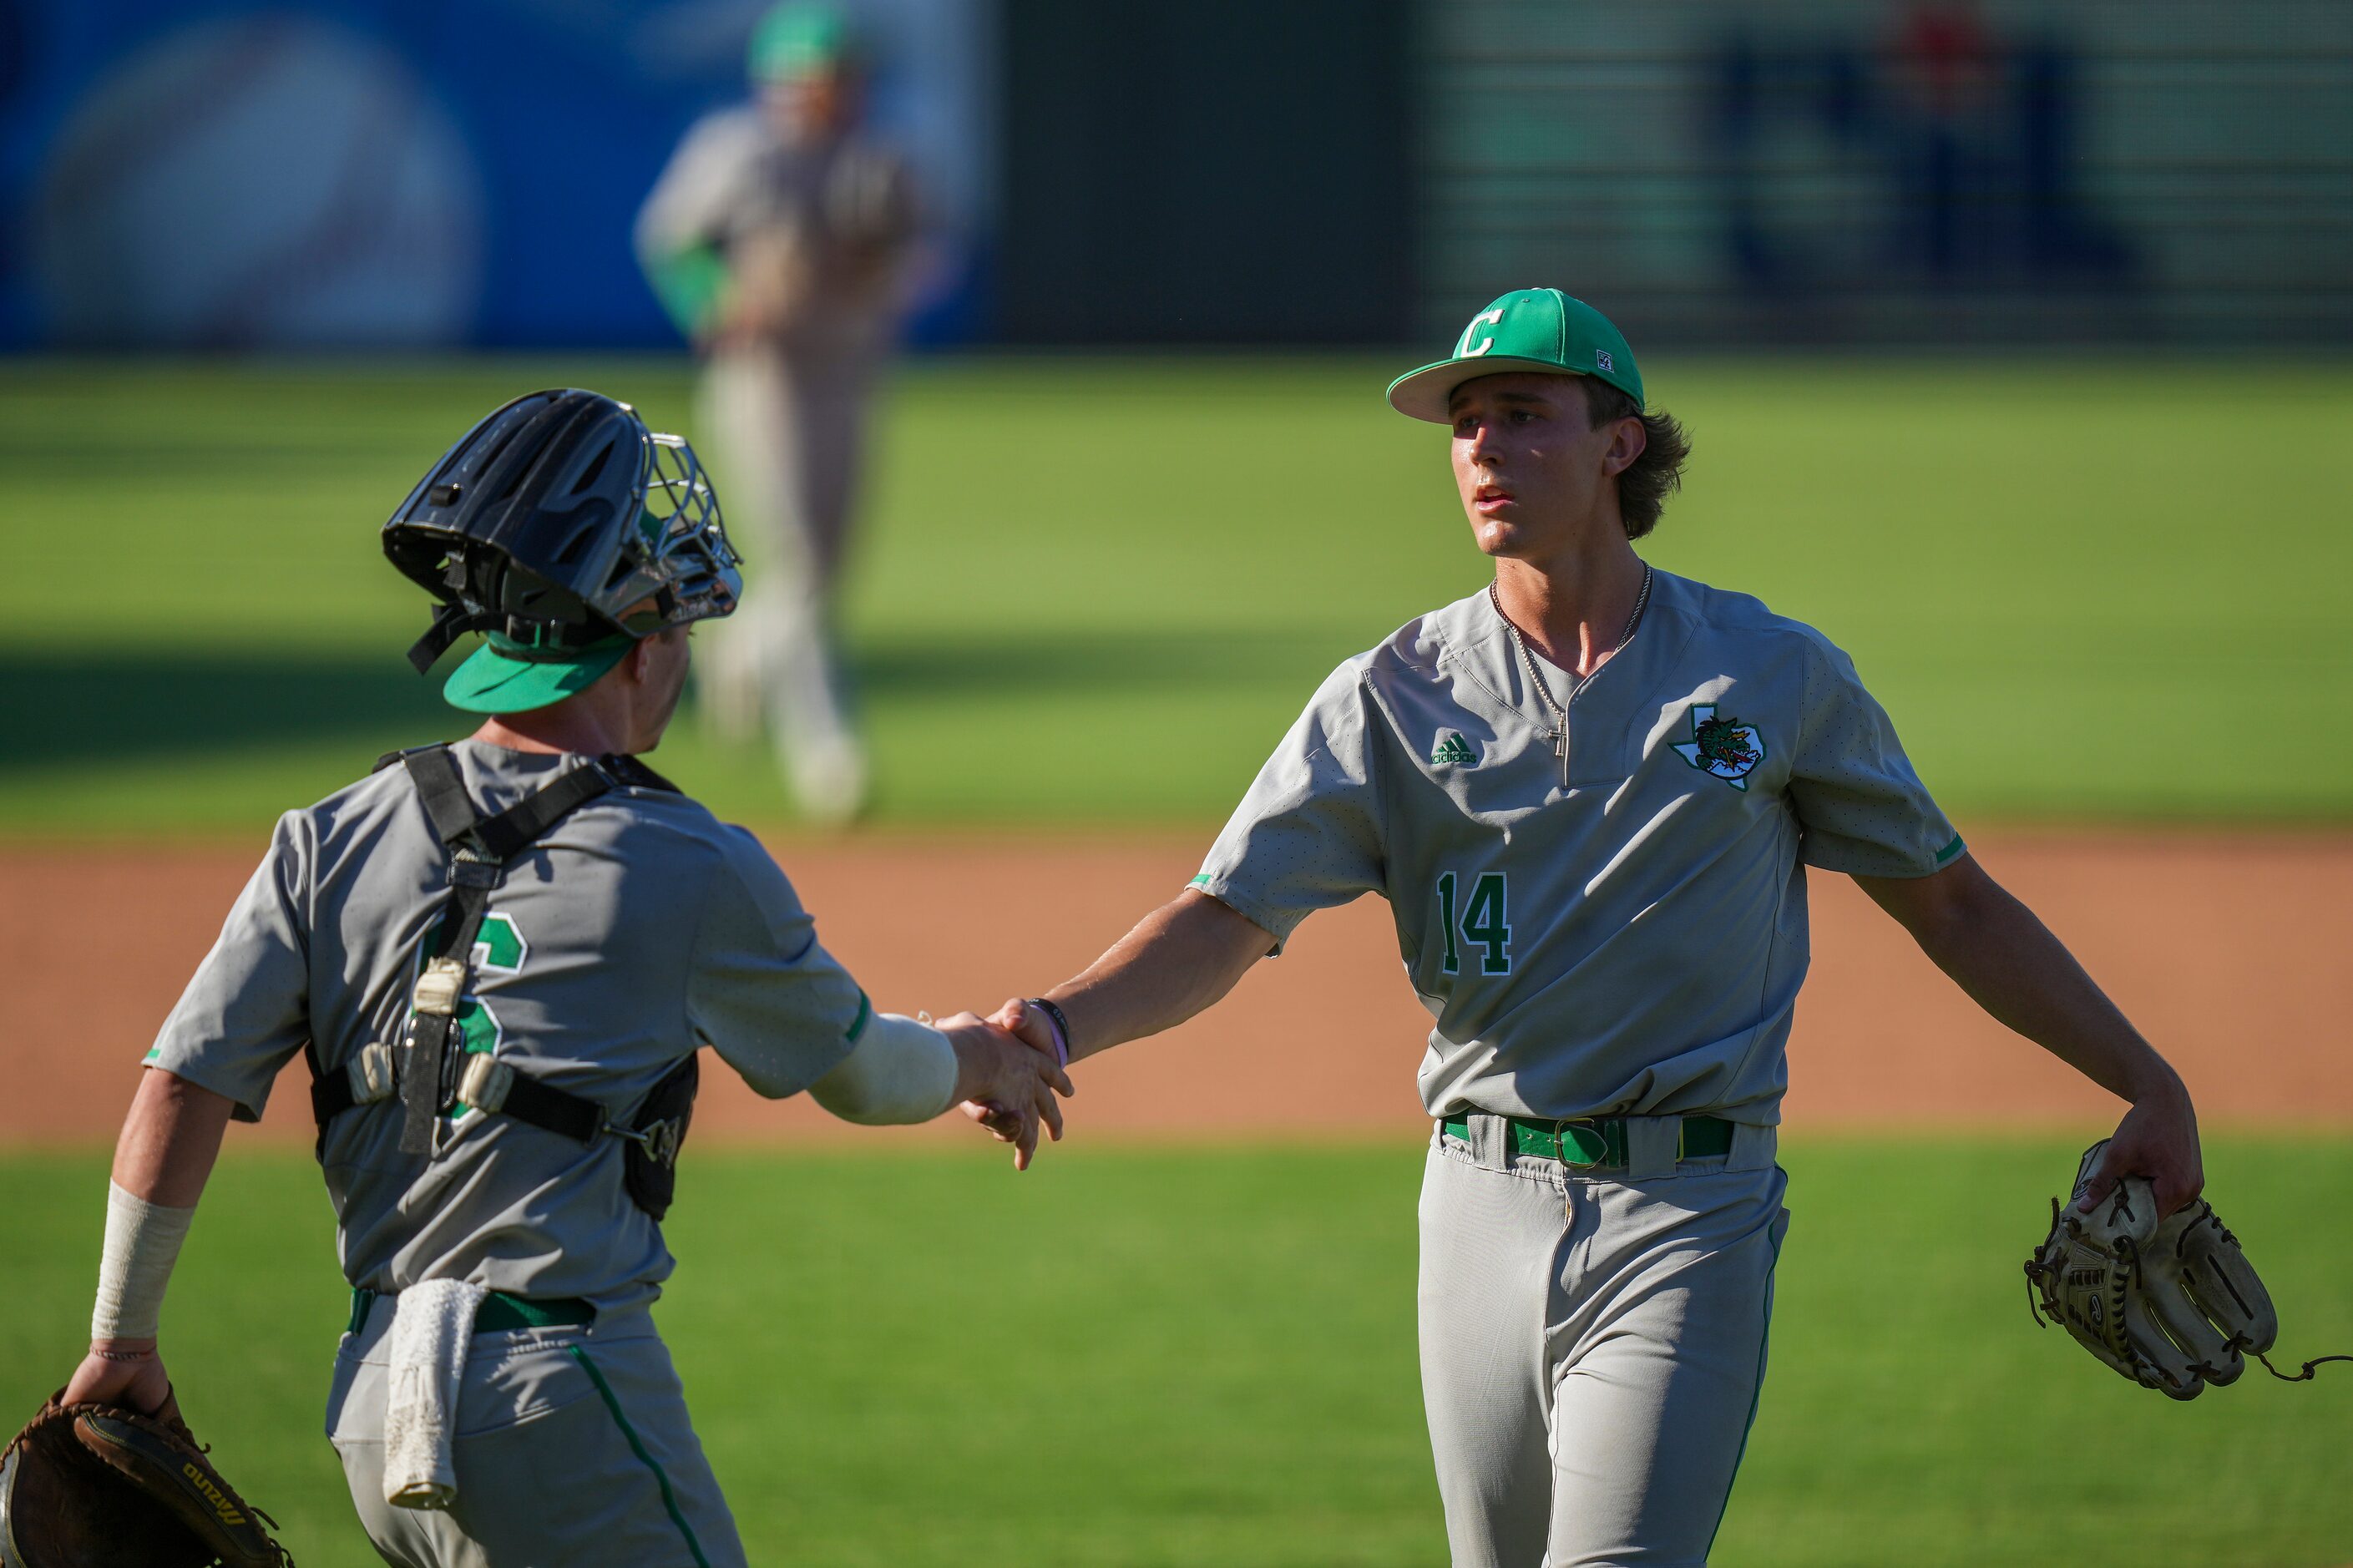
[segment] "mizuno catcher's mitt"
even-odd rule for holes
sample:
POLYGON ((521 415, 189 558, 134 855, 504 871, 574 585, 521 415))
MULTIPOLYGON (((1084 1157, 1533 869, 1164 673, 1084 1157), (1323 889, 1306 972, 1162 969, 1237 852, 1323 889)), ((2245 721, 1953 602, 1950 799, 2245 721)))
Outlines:
POLYGON ((0 1456, 0 1568, 292 1568, 292 1561, 262 1527, 276 1523, 248 1505, 213 1466, 170 1402, 153 1417, 95 1403, 64 1405, 54 1396, 0 1456))
POLYGON ((2150 1183, 2126 1174, 2089 1215, 2076 1209, 2106 1144, 2105 1139, 2083 1155, 2074 1187, 2065 1203, 2053 1199, 2052 1230, 2024 1268, 2038 1323, 2046 1312, 2101 1361, 2129 1379, 2181 1401, 2193 1398, 2208 1384, 2230 1384, 2244 1371, 2243 1352, 2288 1382, 2310 1378, 2318 1362, 2306 1363, 2297 1376, 2278 1373, 2263 1357, 2276 1341, 2279 1322, 2270 1297, 2233 1237, 2208 1202, 2195 1201, 2159 1221, 2150 1183))

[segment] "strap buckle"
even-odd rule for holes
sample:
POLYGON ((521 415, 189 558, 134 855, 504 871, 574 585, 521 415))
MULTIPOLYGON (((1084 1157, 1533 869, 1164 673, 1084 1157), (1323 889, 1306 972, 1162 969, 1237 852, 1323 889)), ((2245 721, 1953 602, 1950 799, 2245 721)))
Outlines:
POLYGON ((468 850, 461 848, 456 852, 449 868, 448 883, 452 887, 487 889, 496 888, 501 878, 502 868, 493 861, 477 857, 468 850))
POLYGON ((487 1052, 469 1053, 458 1089, 458 1099, 465 1104, 485 1113, 495 1113, 502 1110, 515 1080, 515 1070, 509 1065, 497 1061, 487 1052))
POLYGON ((659 1165, 667 1167, 675 1163, 685 1130, 685 1118, 679 1117, 659 1120, 640 1130, 628 1129, 608 1123, 601 1129, 606 1133, 638 1144, 646 1156, 659 1165))
POLYGON ((414 1009, 419 1014, 443 1017, 453 1017, 468 975, 469 966, 465 961, 451 955, 429 960, 417 982, 413 995, 414 1009))
POLYGON ((392 1047, 381 1042, 372 1042, 365 1045, 345 1067, 352 1100, 356 1105, 372 1104, 392 1099, 396 1087, 392 1047))

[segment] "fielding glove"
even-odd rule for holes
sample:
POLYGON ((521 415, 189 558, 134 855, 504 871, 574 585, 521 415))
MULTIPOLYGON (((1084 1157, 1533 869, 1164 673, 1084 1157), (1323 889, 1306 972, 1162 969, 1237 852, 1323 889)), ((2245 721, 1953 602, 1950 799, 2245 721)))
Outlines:
POLYGON ((2048 1313, 2101 1361, 2128 1379, 2182 1401, 2195 1397, 2209 1384, 2229 1384, 2242 1374, 2249 1353, 2284 1381, 2305 1381, 2320 1362, 2353 1358, 2329 1355, 2305 1364, 2297 1375, 2278 1373, 2264 1357, 2277 1339, 2279 1323, 2271 1298, 2236 1240, 2207 1201, 2196 1201, 2160 1220, 2149 1182, 2126 1174, 2089 1215, 2077 1209, 2106 1143, 2105 1140, 2084 1152, 2070 1198, 2053 1201, 2051 1230, 2024 1267, 2037 1323, 2048 1313))
POLYGON ((66 1405, 54 1396, 0 1455, 0 1568, 293 1568, 292 1560, 262 1526, 276 1523, 248 1505, 216 1469, 169 1400, 155 1416, 94 1403, 66 1405))

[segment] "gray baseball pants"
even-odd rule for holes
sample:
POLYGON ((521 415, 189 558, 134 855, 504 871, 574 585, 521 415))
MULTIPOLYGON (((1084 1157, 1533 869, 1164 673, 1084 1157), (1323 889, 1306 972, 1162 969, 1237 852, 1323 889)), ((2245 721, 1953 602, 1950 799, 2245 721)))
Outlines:
POLYGON ((1675 1119, 1629 1119, 1629 1166, 1588 1174, 1514 1151, 1503 1119, 1473 1115, 1469 1143, 1441 1131, 1433 1138, 1420 1204, 1419 1339, 1425 1403, 1455 1568, 1682 1568, 1704 1564, 1725 1510, 1763 1380, 1775 1266, 1788 1224, 1773 1128, 1741 1125, 1728 1155, 1675 1161, 1675 1119))
POLYGON ((474 1335, 460 1393, 453 1452, 459 1496, 448 1512, 395 1509, 384 1498, 384 1430, 393 1301, 378 1298, 359 1331, 343 1336, 326 1420, 363 1525, 385 1562, 404 1568, 743 1568, 746 1561, 734 1522, 692 1429, 670 1355, 644 1309, 619 1312, 588 1326, 484 1332, 474 1335))
POLYGON ((750 667, 774 735, 789 755, 856 743, 832 637, 830 599, 849 527, 853 491, 863 453, 867 405, 878 365, 869 353, 796 354, 757 347, 721 352, 705 368, 699 415, 711 443, 725 517, 745 555, 746 597, 741 612, 712 630, 713 656, 750 667))

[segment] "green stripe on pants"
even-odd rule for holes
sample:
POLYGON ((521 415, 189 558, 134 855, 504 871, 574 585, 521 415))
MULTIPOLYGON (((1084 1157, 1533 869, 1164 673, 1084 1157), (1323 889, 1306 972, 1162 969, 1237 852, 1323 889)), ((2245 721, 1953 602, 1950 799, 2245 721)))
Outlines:
POLYGON ((566 1347, 568 1354, 575 1358, 587 1373, 635 1455, 654 1473, 665 1508, 683 1537, 698 1568, 711 1568, 707 1559, 694 1533, 678 1506, 666 1474, 648 1452, 620 1406, 613 1392, 583 1347, 575 1344, 566 1347))

